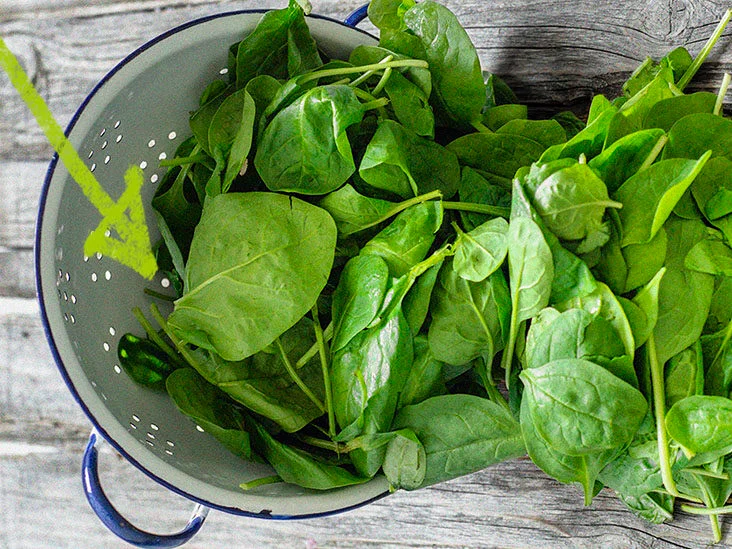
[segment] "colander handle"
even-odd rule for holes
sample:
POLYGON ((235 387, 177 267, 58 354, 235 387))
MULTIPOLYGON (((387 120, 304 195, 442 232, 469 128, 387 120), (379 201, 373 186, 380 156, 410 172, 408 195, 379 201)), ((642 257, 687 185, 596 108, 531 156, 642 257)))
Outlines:
POLYGON ((86 497, 94 512, 110 531, 125 541, 133 545, 144 548, 168 548, 177 547, 186 543, 199 531, 209 511, 208 507, 198 504, 185 527, 177 533, 166 535, 157 535, 141 530, 133 525, 118 512, 107 497, 101 485, 98 473, 98 448, 104 439, 94 430, 91 435, 82 459, 82 478, 86 497))
POLYGON ((344 23, 349 26, 355 27, 367 17, 367 12, 369 4, 367 3, 362 6, 358 8, 345 18, 344 23))

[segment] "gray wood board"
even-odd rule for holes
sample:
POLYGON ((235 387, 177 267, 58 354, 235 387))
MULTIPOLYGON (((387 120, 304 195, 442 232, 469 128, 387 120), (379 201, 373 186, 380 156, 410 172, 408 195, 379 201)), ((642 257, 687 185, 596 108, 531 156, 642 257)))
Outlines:
MULTIPOLYGON (((91 513, 81 490, 79 463, 90 425, 66 388, 48 350, 35 303, 32 260, 33 230, 40 187, 52 150, 4 76, 0 75, 0 366, 0 547, 122 547, 91 513)), ((529 547, 703 547, 709 539, 708 520, 680 513, 671 525, 652 526, 634 517, 606 490, 586 509, 577 488, 556 484, 526 460, 514 460, 454 481, 412 493, 401 492, 363 508, 336 517, 299 522, 271 522, 214 513, 190 547, 304 547, 314 542, 320 547, 529 547)), ((697 52, 727 5, 712 1, 618 2, 596 1, 449 1, 445 3, 456 12, 478 47, 484 68, 504 75, 536 113, 548 113, 569 107, 582 114, 592 93, 616 94, 623 79, 647 55, 658 57, 677 44, 697 52)), ((133 49, 171 27, 197 17, 227 10, 283 6, 282 2, 182 0, 0 0, 0 34, 19 57, 63 126, 99 78, 133 49)), ((102 478, 112 498, 135 522, 157 531, 170 531, 182 525, 192 504, 158 486, 108 449, 102 456, 102 478)), ((732 45, 725 35, 694 85, 699 89, 716 89, 722 72, 732 70, 732 45)), ((313 0, 315 11, 340 19, 361 4, 360 0, 313 0)))

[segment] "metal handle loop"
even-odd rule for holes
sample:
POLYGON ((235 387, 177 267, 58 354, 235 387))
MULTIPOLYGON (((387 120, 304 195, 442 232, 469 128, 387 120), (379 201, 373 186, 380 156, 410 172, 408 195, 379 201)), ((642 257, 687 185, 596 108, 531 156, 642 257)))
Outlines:
POLYGON ((170 548, 177 547, 186 543, 199 531, 209 511, 208 507, 198 504, 185 527, 179 532, 168 535, 158 535, 146 532, 134 526, 118 512, 109 500, 101 485, 98 473, 98 446, 103 442, 103 438, 93 429, 83 456, 82 465, 82 480, 86 497, 94 512, 110 531, 125 541, 138 547, 147 548, 170 548))
POLYGON ((355 27, 367 17, 367 13, 369 4, 368 3, 358 8, 345 18, 344 23, 349 26, 355 27))

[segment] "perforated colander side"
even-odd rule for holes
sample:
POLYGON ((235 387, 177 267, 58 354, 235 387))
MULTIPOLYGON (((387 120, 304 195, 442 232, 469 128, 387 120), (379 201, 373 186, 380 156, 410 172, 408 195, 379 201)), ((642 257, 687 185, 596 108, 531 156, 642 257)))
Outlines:
MULTIPOLYGON (((200 428, 177 411, 167 396, 136 386, 119 367, 116 350, 119 339, 126 332, 142 333, 131 312, 135 306, 148 311, 150 300, 142 291, 146 287, 165 292, 169 282, 159 274, 151 283, 102 254, 84 257, 83 242, 101 219, 63 168, 53 162, 42 193, 36 245, 38 289, 49 341, 65 381, 91 420, 122 454, 152 477, 172 489, 202 503, 232 512, 255 513, 265 510, 278 517, 318 515, 354 506, 383 495, 387 486, 383 477, 359 486, 319 493, 284 484, 269 485, 246 493, 239 488, 239 483, 273 473, 268 467, 237 459, 200 428)), ((123 173, 133 162, 142 168, 145 178, 143 193, 148 225, 157 239, 150 201, 164 170, 158 166, 159 161, 173 154, 178 144, 189 135, 188 117, 205 85, 216 77, 225 77, 228 45, 240 39, 261 18, 261 12, 232 12, 194 21, 158 37, 127 58, 100 83, 74 117, 68 137, 109 195, 116 199, 123 192, 123 173)), ((311 18, 308 23, 322 48, 330 55, 344 57, 356 44, 376 42, 371 36, 326 18, 311 18)))

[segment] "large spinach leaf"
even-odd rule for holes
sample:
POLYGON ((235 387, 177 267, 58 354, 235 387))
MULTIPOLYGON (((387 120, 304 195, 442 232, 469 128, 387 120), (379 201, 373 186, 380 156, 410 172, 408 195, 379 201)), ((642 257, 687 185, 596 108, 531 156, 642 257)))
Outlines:
POLYGON ((227 360, 240 360, 261 350, 294 324, 312 307, 327 281, 334 257, 336 230, 333 220, 326 211, 295 198, 271 193, 235 193, 208 198, 194 237, 186 269, 186 293, 177 301, 168 321, 177 336, 191 344, 215 351, 227 360))

